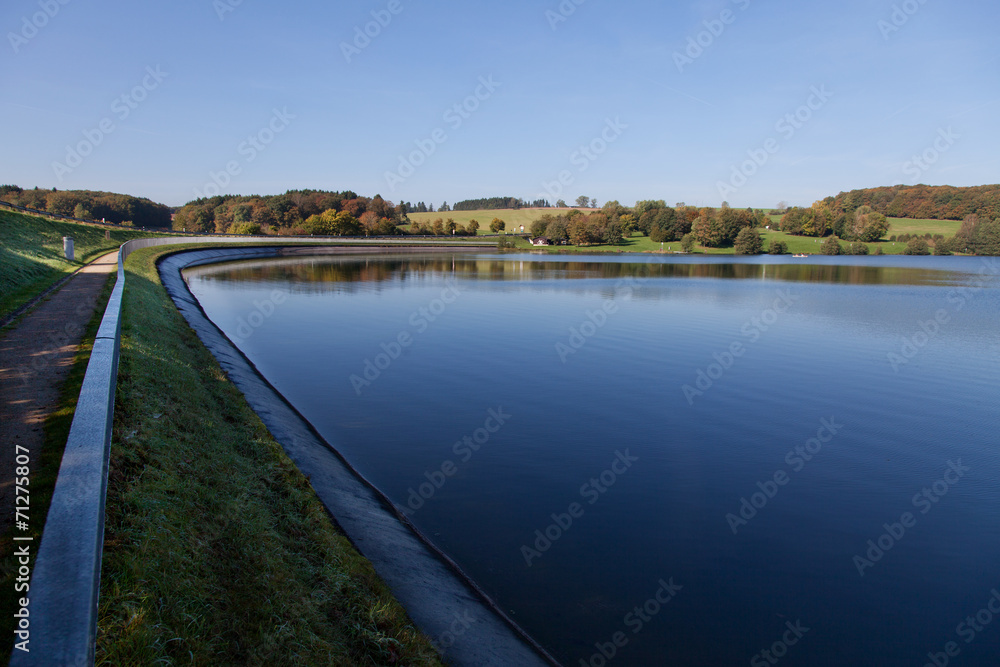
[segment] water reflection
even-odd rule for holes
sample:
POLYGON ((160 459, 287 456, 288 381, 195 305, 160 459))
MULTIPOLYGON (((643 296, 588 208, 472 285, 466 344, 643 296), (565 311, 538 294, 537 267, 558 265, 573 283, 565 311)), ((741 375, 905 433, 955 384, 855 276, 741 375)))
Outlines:
POLYGON ((187 270, 185 276, 224 282, 290 282, 301 288, 312 286, 308 291, 323 292, 353 283, 420 281, 434 275, 444 274, 467 280, 508 281, 541 281, 575 279, 666 278, 695 278, 757 280, 865 285, 928 285, 961 284, 968 275, 961 271, 913 266, 886 266, 854 264, 791 263, 801 260, 786 260, 790 263, 767 263, 732 261, 690 262, 615 262, 580 260, 537 260, 485 255, 405 256, 394 257, 323 257, 253 260, 198 267, 187 270))

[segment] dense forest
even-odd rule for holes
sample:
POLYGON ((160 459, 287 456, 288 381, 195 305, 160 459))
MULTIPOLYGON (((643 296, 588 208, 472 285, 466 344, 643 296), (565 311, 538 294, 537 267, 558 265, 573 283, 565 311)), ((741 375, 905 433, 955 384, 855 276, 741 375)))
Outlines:
POLYGON ((460 201, 453 206, 451 210, 458 211, 464 211, 498 209, 543 208, 548 208, 552 206, 547 200, 543 199, 528 202, 522 199, 513 197, 493 197, 489 198, 484 198, 460 201))
POLYGON ((42 189, 37 188, 26 190, 14 185, 1 185, 0 190, 0 199, 14 205, 83 220, 94 220, 139 227, 171 227, 171 209, 165 205, 129 195, 97 191, 42 189))
POLYGON ((826 198, 823 202, 836 214, 843 213, 849 215, 862 206, 866 206, 883 215, 891 217, 922 219, 963 220, 970 215, 992 220, 1000 217, 1000 185, 991 185, 972 187, 932 186, 922 185, 910 186, 901 185, 897 186, 855 190, 826 198))
POLYGON ((569 242, 575 245, 586 245, 598 243, 618 244, 631 232, 641 232, 655 242, 678 241, 688 237, 707 247, 732 246, 743 229, 752 229, 765 224, 765 216, 759 211, 724 208, 669 207, 663 200, 640 200, 633 208, 624 207, 616 201, 610 201, 599 210, 588 213, 575 209, 556 215, 547 213, 531 225, 532 236, 548 238, 551 243, 569 242))
POLYGON ((186 204, 176 212, 173 224, 174 230, 202 233, 274 234, 283 235, 392 235, 400 233, 398 225, 408 222, 406 204, 395 205, 378 195, 372 198, 364 197, 350 191, 336 192, 317 190, 290 190, 284 194, 259 196, 225 195, 195 200, 186 204))

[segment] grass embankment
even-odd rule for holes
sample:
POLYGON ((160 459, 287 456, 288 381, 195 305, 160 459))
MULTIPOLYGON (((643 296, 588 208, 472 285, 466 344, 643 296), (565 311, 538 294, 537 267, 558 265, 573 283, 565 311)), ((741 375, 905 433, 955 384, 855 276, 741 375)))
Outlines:
POLYGON ((98 664, 440 665, 431 644, 418 633, 371 566, 337 530, 313 490, 184 321, 162 288, 154 266, 155 258, 172 250, 153 248, 137 251, 128 259, 120 365, 108 493, 98 644, 98 664))
MULTIPOLYGON (((116 279, 116 274, 111 273, 98 299, 94 315, 85 330, 65 383, 62 387, 56 408, 47 418, 44 424, 44 437, 40 459, 32 470, 31 481, 30 535, 35 538, 33 552, 37 554, 37 549, 57 477, 59 468, 95 337, 106 305, 116 279)), ((13 555, 13 528, 0 538, 0 614, 5 618, 11 618, 18 608, 15 601, 24 594, 16 594, 14 586, 17 564, 13 555)), ((0 637, 0 664, 6 664, 13 649, 14 634, 4 632, 0 637)), ((11 442, 4 446, 14 446, 11 442)))
POLYGON ((153 233, 65 222, 0 209, 0 317, 4 317, 26 303, 63 277, 103 254, 117 248, 127 240, 151 236, 153 233), (63 239, 65 235, 74 238, 75 262, 67 261, 63 253, 63 239), (110 239, 105 239, 105 232, 110 228, 110 239))

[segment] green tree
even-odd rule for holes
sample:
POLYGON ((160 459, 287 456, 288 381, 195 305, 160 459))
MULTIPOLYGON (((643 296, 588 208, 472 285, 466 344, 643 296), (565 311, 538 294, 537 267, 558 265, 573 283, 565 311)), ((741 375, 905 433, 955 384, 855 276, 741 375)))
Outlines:
POLYGON ((480 226, 477 220, 471 219, 467 224, 467 229, 470 235, 476 235, 480 226))
POLYGON ((604 229, 603 240, 610 245, 621 245, 624 239, 624 236, 621 224, 617 222, 610 222, 604 229))
POLYGON ((261 235, 261 225, 249 222, 240 222, 238 223, 234 223, 229 229, 229 234, 240 235, 261 235))
POLYGON ((558 242, 568 240, 568 228, 565 219, 561 216, 548 223, 544 234, 553 242, 558 242))
POLYGON ((842 246, 840 245, 839 240, 836 236, 829 236, 821 245, 821 252, 825 255, 844 255, 842 246))
POLYGON ((696 240, 693 233, 687 233, 682 237, 681 242, 681 246, 684 252, 689 253, 693 252, 695 247, 696 240))
POLYGON ((857 242, 853 242, 849 244, 847 250, 847 254, 854 255, 869 255, 869 246, 865 243, 857 242))
POLYGON ((505 230, 506 225, 504 221, 498 218, 494 218, 490 224, 490 228, 493 233, 498 233, 501 231, 505 230))
POLYGON ((627 236, 629 236, 638 229, 638 223, 634 214, 630 213, 627 213, 620 216, 619 223, 621 224, 623 233, 627 236))
POLYGON ((974 228, 971 239, 971 246, 976 255, 990 255, 995 256, 1000 255, 1000 219, 990 221, 984 220, 978 221, 974 228))
POLYGON ((546 228, 548 223, 544 220, 539 219, 532 222, 530 226, 530 230, 531 236, 535 238, 544 236, 546 228))
POLYGON ((781 255, 788 254, 788 250, 787 245, 785 242, 778 240, 772 240, 769 245, 769 254, 774 255, 781 255))
POLYGON ((559 198, 556 202, 555 206, 558 208, 566 208, 567 206, 565 201, 559 198))
POLYGON ((758 255, 763 253, 763 241, 761 236, 755 229, 748 227, 744 227, 739 232, 735 240, 734 249, 736 255, 758 255))
POLYGON ((576 206, 580 208, 584 208, 588 207, 589 201, 590 201, 589 196, 582 196, 582 195, 576 198, 576 206))
POLYGON ((931 255, 929 245, 925 239, 917 237, 912 239, 908 242, 904 252, 905 255, 931 255))

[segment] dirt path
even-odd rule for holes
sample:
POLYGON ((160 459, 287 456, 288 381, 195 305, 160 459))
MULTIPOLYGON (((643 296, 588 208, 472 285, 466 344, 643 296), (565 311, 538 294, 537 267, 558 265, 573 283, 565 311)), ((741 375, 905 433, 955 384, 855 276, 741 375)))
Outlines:
POLYGON ((93 315, 99 295, 109 273, 117 269, 117 251, 103 256, 82 269, 51 297, 32 311, 0 338, 0 533, 12 524, 14 516, 15 445, 29 448, 32 470, 36 467, 43 440, 43 428, 46 417, 55 406, 86 326, 93 315))

